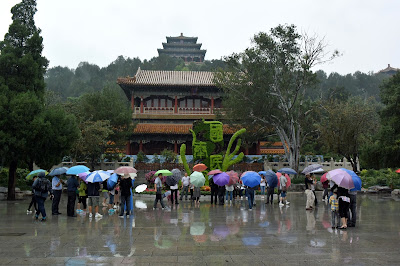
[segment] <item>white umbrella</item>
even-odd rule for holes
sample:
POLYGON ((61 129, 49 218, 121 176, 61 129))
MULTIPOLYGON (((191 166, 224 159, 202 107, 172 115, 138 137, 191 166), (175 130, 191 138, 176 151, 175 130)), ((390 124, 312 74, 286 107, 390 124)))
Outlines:
POLYGON ((326 171, 322 168, 318 168, 318 169, 312 171, 309 173, 323 173, 326 171))
POLYGON ((147 189, 147 185, 145 184, 141 184, 143 185, 140 185, 135 188, 135 192, 140 193, 146 190, 147 189))
POLYGON ((136 200, 135 203, 135 207, 139 209, 147 209, 147 205, 144 201, 140 200, 136 200))

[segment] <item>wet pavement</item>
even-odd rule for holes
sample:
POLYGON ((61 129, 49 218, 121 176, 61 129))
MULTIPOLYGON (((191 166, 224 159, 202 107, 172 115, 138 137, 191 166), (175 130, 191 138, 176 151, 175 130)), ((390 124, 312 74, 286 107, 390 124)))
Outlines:
MULTIPOLYGON (((135 206, 133 216, 121 219, 116 214, 109 216, 106 209, 101 210, 104 215, 102 219, 89 219, 87 215, 74 218, 66 216, 66 195, 63 195, 59 210, 64 214, 58 216, 49 216, 46 222, 36 221, 32 215, 26 215, 28 200, 12 202, 0 201, 0 264, 18 265, 22 264, 83 265, 87 264, 172 265, 220 265, 224 264, 245 265, 338 265, 342 264, 357 265, 400 265, 399 245, 400 241, 400 200, 388 196, 366 195, 357 195, 358 215, 357 227, 344 230, 331 229, 330 206, 321 201, 314 211, 305 211, 305 195, 301 193, 289 193, 290 207, 279 207, 276 202, 272 205, 265 205, 263 200, 257 198, 257 205, 249 212, 245 199, 232 205, 218 206, 210 205, 208 197, 202 197, 200 207, 196 207, 188 201, 183 201, 171 210, 152 209, 154 197, 144 196, 135 196, 135 206)), ((46 200, 46 212, 51 213, 51 201, 46 200)))

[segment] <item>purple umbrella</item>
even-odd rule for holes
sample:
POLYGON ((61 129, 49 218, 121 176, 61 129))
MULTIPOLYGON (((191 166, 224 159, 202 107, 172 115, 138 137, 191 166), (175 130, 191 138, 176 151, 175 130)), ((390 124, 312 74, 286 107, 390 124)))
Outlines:
POLYGON ((223 172, 224 173, 216 174, 214 175, 213 178, 214 183, 220 186, 223 186, 228 184, 229 182, 230 177, 229 176, 227 173, 223 172))
POLYGON ((229 228, 225 225, 218 225, 220 226, 216 226, 213 231, 214 235, 215 235, 222 238, 226 238, 230 233, 230 232, 229 228))
POLYGON ((329 171, 326 177, 336 183, 339 187, 344 187, 342 188, 350 189, 354 188, 354 185, 353 180, 350 174, 345 171, 341 169, 334 169, 336 170, 329 171))
POLYGON ((78 175, 80 179, 82 179, 87 185, 88 182, 86 180, 87 176, 91 173, 89 172, 82 172, 84 173, 79 173, 78 175))

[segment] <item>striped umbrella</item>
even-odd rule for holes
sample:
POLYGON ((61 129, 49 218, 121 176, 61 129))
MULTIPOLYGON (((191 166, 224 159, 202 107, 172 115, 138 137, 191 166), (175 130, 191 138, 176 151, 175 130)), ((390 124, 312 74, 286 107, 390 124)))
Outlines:
POLYGON ((94 183, 101 182, 105 181, 106 180, 110 177, 110 173, 109 173, 105 171, 99 170, 101 171, 95 171, 86 176, 86 182, 94 183))

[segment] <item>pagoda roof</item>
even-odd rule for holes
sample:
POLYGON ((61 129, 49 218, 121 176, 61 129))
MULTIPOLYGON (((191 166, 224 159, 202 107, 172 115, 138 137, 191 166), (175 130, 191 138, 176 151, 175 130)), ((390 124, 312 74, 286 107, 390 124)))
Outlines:
POLYGON ((400 69, 391 67, 389 63, 388 66, 388 67, 384 69, 379 71, 378 73, 391 73, 395 72, 400 71, 400 69))
POLYGON ((198 86, 215 87, 214 78, 214 72, 198 71, 165 71, 145 70, 141 70, 140 67, 134 77, 118 78, 116 82, 120 85, 141 86, 198 86))
MULTIPOLYGON (((193 129, 193 125, 191 124, 171 124, 151 123, 141 123, 137 124, 134 130, 134 134, 164 134, 187 135, 192 135, 190 131, 188 130, 193 129)), ((223 133, 226 134, 231 135, 235 133, 236 131, 228 126, 229 125, 223 125, 223 133)))
POLYGON ((201 43, 165 43, 163 42, 162 44, 164 48, 175 47, 180 47, 184 48, 188 47, 188 48, 192 47, 200 49, 202 45, 201 43))
POLYGON ((181 41, 179 40, 188 41, 194 41, 196 44, 198 37, 192 37, 184 36, 182 32, 180 36, 172 37, 174 36, 168 36, 166 37, 167 41, 167 42, 172 41, 181 41))
POLYGON ((205 55, 206 51, 207 50, 190 49, 178 49, 170 48, 168 49, 157 49, 159 53, 165 53, 172 54, 170 53, 183 54, 201 54, 205 55))

